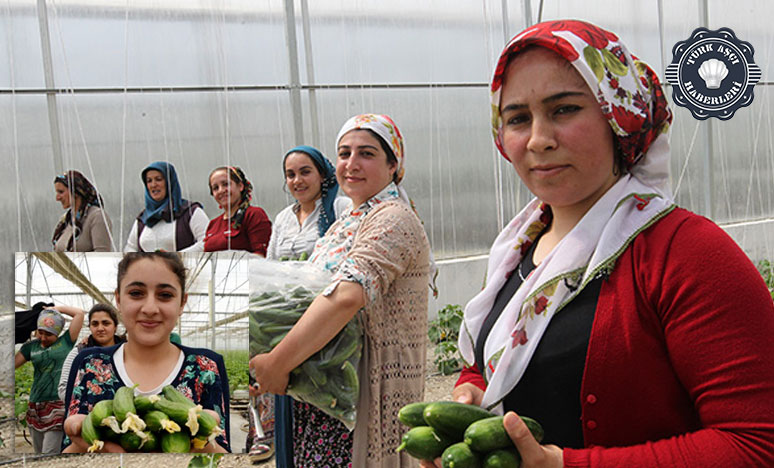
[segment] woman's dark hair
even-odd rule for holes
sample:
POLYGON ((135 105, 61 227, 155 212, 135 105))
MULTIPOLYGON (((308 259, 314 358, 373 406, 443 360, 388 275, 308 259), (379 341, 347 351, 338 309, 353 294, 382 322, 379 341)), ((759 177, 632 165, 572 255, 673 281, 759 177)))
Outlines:
POLYGON ((623 152, 621 148, 619 139, 617 135, 611 129, 613 141, 614 159, 613 174, 617 176, 624 175, 629 172, 627 166, 626 160, 623 152))
POLYGON ((367 128, 359 130, 365 130, 379 142, 381 147, 386 154, 388 164, 395 164, 396 170, 393 175, 393 182, 397 183, 398 173, 397 166, 398 162, 393 150, 387 142, 374 131, 370 129, 367 128))
POLYGON ((113 322, 116 327, 118 326, 118 317, 115 308, 111 305, 103 303, 97 303, 89 310, 88 315, 88 321, 90 322, 94 313, 98 312, 102 312, 107 313, 113 322))
POLYGON ((116 290, 120 292, 120 285, 130 266, 137 261, 143 259, 149 259, 154 260, 158 259, 165 263, 168 268, 176 275, 179 281, 181 289, 181 302, 182 300, 182 295, 185 294, 186 269, 180 257, 177 253, 169 252, 133 252, 125 254, 118 265, 117 274, 117 286, 116 290))
POLYGON ((305 152, 303 151, 293 151, 285 155, 283 159, 283 176, 285 175, 286 165, 285 167, 287 157, 288 157, 292 154, 301 154, 309 158, 313 163, 313 164, 321 178, 324 179, 325 177, 325 170, 317 160, 305 152))
MULTIPOLYGON (((88 320, 90 324, 93 314, 100 312, 107 313, 113 322, 116 329, 118 325, 118 317, 115 308, 111 305, 103 303, 97 303, 88 311, 88 320)), ((87 339, 86 347, 94 347, 101 346, 94 338, 91 333, 87 339)), ((125 341, 125 336, 118 335, 114 333, 113 338, 115 345, 125 341)))

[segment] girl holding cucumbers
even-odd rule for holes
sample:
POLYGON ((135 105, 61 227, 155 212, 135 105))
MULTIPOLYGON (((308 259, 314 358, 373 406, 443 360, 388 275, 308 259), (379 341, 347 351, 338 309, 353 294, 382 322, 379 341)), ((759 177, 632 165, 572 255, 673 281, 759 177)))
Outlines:
MULTIPOLYGON (((214 452, 230 452, 228 432, 229 422, 228 384, 223 358, 209 349, 191 348, 170 342, 170 335, 183 311, 187 298, 185 291, 186 269, 177 253, 155 253, 126 253, 118 265, 117 286, 115 293, 116 305, 127 332, 127 342, 108 348, 91 348, 78 355, 74 362, 68 385, 66 404, 67 418, 64 424, 65 432, 68 436, 66 452, 84 452, 89 446, 80 436, 83 420, 97 402, 112 398, 120 387, 135 387, 135 395, 158 395, 166 385, 171 385, 188 398, 216 416, 223 432, 201 449, 191 451, 214 452)), ((102 451, 123 451, 120 446, 106 441, 102 451)))

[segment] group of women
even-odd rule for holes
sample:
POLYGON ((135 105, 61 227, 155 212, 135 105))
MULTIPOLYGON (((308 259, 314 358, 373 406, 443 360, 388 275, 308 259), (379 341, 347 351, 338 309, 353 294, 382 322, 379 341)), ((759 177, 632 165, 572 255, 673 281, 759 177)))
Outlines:
MULTIPOLYGON (((458 346, 466 364, 451 398, 505 414, 504 425, 521 456, 523 467, 773 466, 774 457, 774 304, 756 268, 734 242, 712 222, 675 206, 669 185, 669 132, 672 116, 657 76, 649 66, 632 55, 615 34, 587 23, 569 20, 540 23, 515 36, 500 55, 491 85, 494 143, 535 197, 496 238, 490 252, 485 288, 467 304, 458 346), (546 430, 542 444, 537 442, 516 413, 536 418, 546 430)), ((395 449, 404 430, 397 421, 397 410, 424 397, 428 283, 434 263, 422 223, 402 186, 406 155, 400 130, 387 115, 364 114, 348 119, 336 137, 336 169, 311 147, 296 147, 284 157, 285 185, 297 201, 278 215, 267 251, 270 259, 312 251, 309 261, 333 273, 332 281, 274 350, 250 359, 258 393, 285 394, 290 372, 332 339, 351 320, 358 320, 365 331, 356 426, 353 432, 314 407, 298 401, 284 401, 293 418, 277 417, 291 443, 278 448, 278 467, 414 467, 418 463, 395 449), (352 201, 346 206, 336 199, 337 187, 352 201)), ((237 169, 223 168, 210 175, 211 192, 225 212, 216 221, 220 246, 240 242, 229 236, 250 218, 249 183, 237 169)), ((147 189, 145 222, 164 210, 153 205, 173 182, 156 183, 150 168, 143 176, 147 189)), ((134 317, 140 345, 150 347, 167 343, 134 317)), ((119 279, 120 307, 137 298, 124 292, 126 279, 119 279)), ((133 269, 144 278, 154 277, 143 269, 156 260, 142 259, 133 269)), ((91 203, 84 198, 73 207, 77 215, 91 203)), ((174 301, 185 301, 173 280, 174 301)), ((440 460, 424 460, 421 466, 441 466, 440 460)), ((126 364, 128 372, 145 372, 126 364)))
MULTIPOLYGON (((200 202, 184 200, 176 171, 171 163, 160 161, 148 165, 141 174, 145 192, 145 207, 136 218, 124 248, 124 252, 187 251, 193 252, 229 250, 244 250, 265 256, 271 234, 271 222, 262 208, 251 205, 252 185, 240 168, 228 166, 218 167, 210 174, 208 186, 211 194, 223 212, 212 220, 207 217, 200 202)), ((104 203, 94 187, 80 172, 72 170, 54 178, 56 198, 66 211, 55 228, 52 241, 55 251, 112 251, 111 221, 104 210, 104 203)))

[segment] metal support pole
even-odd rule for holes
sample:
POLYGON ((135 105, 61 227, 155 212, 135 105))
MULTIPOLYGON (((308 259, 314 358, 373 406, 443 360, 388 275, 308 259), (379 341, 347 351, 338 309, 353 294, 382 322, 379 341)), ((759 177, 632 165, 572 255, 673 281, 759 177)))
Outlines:
MULTIPOLYGON (((307 85, 315 85, 314 70, 314 65, 312 47, 311 32, 307 0, 301 0, 301 9, 303 32, 304 48, 307 79, 307 85)), ((316 99, 316 92, 314 88, 310 88, 308 92, 310 113, 310 125, 312 132, 312 142, 314 147, 321 148, 320 133, 316 99)))
POLYGON ((62 156, 62 151, 61 138, 59 129, 57 103, 56 98, 54 77, 53 70, 52 58, 47 11, 45 0, 37 0, 39 26, 41 39, 42 55, 45 85, 47 90, 46 95, 52 147, 54 158, 54 168, 57 174, 64 173, 64 166, 62 156))
POLYGON ((216 263, 215 259, 210 261, 211 269, 211 277, 208 283, 209 307, 209 323, 211 335, 210 344, 210 349, 215 350, 215 298, 214 291, 215 277, 216 263))
POLYGON ((27 270, 26 281, 26 305, 31 308, 31 291, 32 273, 33 269, 32 264, 34 257, 29 253, 25 253, 25 257, 27 270))
MULTIPOLYGON (((715 213, 714 190, 715 185, 714 176, 714 143, 713 139, 714 131, 714 123, 712 119, 708 119, 703 122, 704 128, 704 136, 707 147, 702 167, 702 173, 704 184, 704 215, 711 219, 715 219, 715 213)), ((708 29, 709 26, 709 17, 708 4, 707 0, 701 0, 699 3, 699 15, 700 24, 708 29)))
MULTIPOLYGON (((531 0, 522 0, 522 7, 524 19, 524 29, 531 27, 533 24, 532 19, 531 4, 531 0)), ((510 40, 510 34, 508 38, 510 40)))
POLYGON ((304 140, 300 90, 301 88, 297 44, 294 7, 294 0, 285 0, 285 20, 286 40, 288 49, 289 71, 289 85, 290 101, 293 118, 294 132, 294 143, 297 145, 303 144, 304 140))

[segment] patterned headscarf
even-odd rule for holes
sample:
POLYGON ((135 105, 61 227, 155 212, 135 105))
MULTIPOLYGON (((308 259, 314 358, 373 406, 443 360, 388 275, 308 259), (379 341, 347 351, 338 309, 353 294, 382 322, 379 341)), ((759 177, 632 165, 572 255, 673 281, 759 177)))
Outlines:
POLYGON ((181 208, 188 200, 182 199, 180 186, 175 168, 172 164, 164 161, 157 161, 147 166, 141 173, 141 179, 145 188, 145 209, 141 215, 141 219, 144 225, 151 227, 164 218, 165 209, 168 217, 165 221, 170 222, 181 214, 181 208), (148 189, 146 182, 146 174, 152 170, 158 171, 164 176, 166 184, 166 195, 164 199, 157 201, 153 199, 148 189))
MULTIPOLYGON (((397 161, 397 168, 395 174, 394 181, 401 199, 406 202, 419 217, 416 207, 401 184, 405 173, 404 160, 405 160, 404 141, 401 133, 397 126, 389 116, 380 114, 360 114, 352 117, 343 125, 336 138, 336 147, 345 134, 356 129, 368 129, 377 134, 391 149, 397 161)), ((435 298, 438 296, 438 290, 435 283, 438 275, 438 270, 431 250, 430 255, 430 272, 431 280, 430 287, 435 298)))
POLYGON ((79 171, 71 170, 55 177, 54 183, 60 183, 69 189, 70 197, 70 208, 60 220, 55 228, 51 243, 55 245, 64 230, 68 224, 73 225, 73 233, 68 243, 66 251, 71 251, 73 247, 75 239, 80 235, 83 219, 89 206, 104 206, 102 198, 98 193, 93 185, 79 171), (73 209, 75 206, 76 195, 82 200, 77 212, 73 213, 73 209))
POLYGON ((541 22, 518 34, 507 45, 498 60, 491 86, 492 128, 496 144, 502 155, 508 159, 501 142, 501 129, 500 102, 503 81, 507 65, 514 56, 527 47, 536 46, 547 48, 568 60, 580 74, 596 97, 603 112, 616 136, 617 151, 629 171, 644 182, 668 192, 668 148, 664 152, 665 142, 656 146, 656 151, 650 151, 658 137, 667 133, 672 117, 658 77, 649 66, 630 53, 615 34, 583 21, 571 20, 541 22), (647 153, 648 161, 642 161, 647 153))
MULTIPOLYGON (((226 170, 231 180, 243 184, 243 188, 240 194, 239 208, 231 219, 231 225, 232 229, 237 230, 241 227, 246 211, 249 206, 252 199, 252 192, 253 186, 246 177, 242 169, 236 166, 222 166, 212 171, 211 175, 220 170, 226 170)), ((212 196, 212 189, 210 185, 209 188, 210 193, 212 196)))
POLYGON ((60 334, 64 327, 65 321, 61 313, 55 309, 45 309, 39 314, 37 322, 37 330, 43 330, 57 336, 60 334))
POLYGON ((310 146, 300 145, 288 151, 283 158, 283 175, 286 159, 291 153, 300 152, 306 154, 315 162, 315 166, 318 170, 322 168, 321 175, 322 179, 321 188, 321 197, 322 209, 318 221, 318 235, 322 237, 335 220, 336 216, 334 208, 334 202, 337 196, 339 186, 336 177, 335 168, 331 162, 318 150, 310 146))
MULTIPOLYGON (((524 280, 494 323, 484 344, 483 369, 487 387, 482 399, 482 406, 502 413, 502 400, 518 383, 552 318, 593 280, 612 274, 618 258, 638 234, 674 209, 668 178, 669 160, 668 131, 672 117, 658 79, 650 68, 630 54, 615 34, 581 21, 568 20, 540 23, 518 34, 505 48, 497 64, 492 83, 492 123, 496 146, 507 159, 501 139, 500 99, 505 71, 509 62, 517 53, 531 46, 547 48, 563 57, 579 72, 596 98, 615 135, 618 156, 628 170, 597 201, 524 280)), ((458 344, 461 355, 470 366, 475 362, 475 342, 500 290, 541 232, 552 222, 550 206, 534 198, 499 234, 490 251, 486 286, 466 306, 458 344)))

